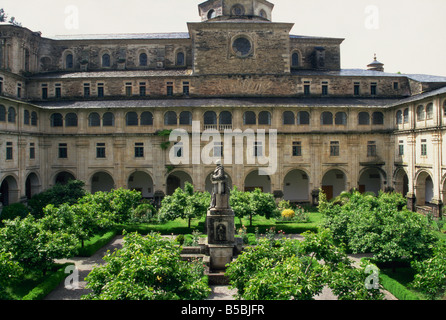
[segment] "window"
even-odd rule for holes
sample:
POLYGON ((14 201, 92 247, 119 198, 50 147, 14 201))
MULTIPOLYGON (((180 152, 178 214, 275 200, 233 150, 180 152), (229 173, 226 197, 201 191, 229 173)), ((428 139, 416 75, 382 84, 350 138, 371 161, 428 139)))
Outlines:
POLYGON ((223 150, 224 150, 223 146, 223 142, 214 142, 213 155, 214 157, 218 157, 222 158, 223 156, 223 150))
POLYGON ((183 95, 185 96, 189 96, 190 92, 189 82, 184 82, 183 85, 183 95))
POLYGON ((41 92, 42 94, 42 99, 48 99, 48 85, 46 84, 42 84, 41 92))
POLYGON ((359 96, 360 94, 360 83, 354 83, 354 94, 355 96, 359 96))
POLYGON ((421 105, 417 107, 417 121, 424 121, 425 119, 425 110, 423 105, 421 105))
POLYGON ((66 69, 73 69, 74 67, 74 63, 73 54, 68 54, 66 57, 66 61, 65 59, 66 65, 66 69))
POLYGON ((169 111, 165 114, 164 119, 164 124, 167 125, 177 125, 177 115, 176 113, 172 111, 169 111))
POLYGON ((14 108, 12 107, 11 106, 8 110, 8 122, 11 123, 15 123, 16 121, 16 112, 14 108))
POLYGON ((29 125, 30 123, 30 114, 28 110, 24 110, 24 123, 25 125, 29 125))
POLYGON ((7 142, 6 151, 6 160, 13 160, 13 146, 12 142, 7 142))
POLYGON ((126 125, 129 126, 138 126, 138 116, 136 112, 128 112, 126 116, 126 125))
POLYGON ((125 86, 125 92, 126 96, 132 96, 132 83, 126 83, 125 86))
POLYGON ((321 115, 321 125, 332 125, 333 123, 333 116, 331 112, 323 112, 321 115))
POLYGON ((297 141, 293 142, 292 153, 293 157, 298 157, 302 156, 302 149, 301 142, 295 142, 297 141))
POLYGON ((399 142, 399 147, 398 152, 399 156, 403 156, 404 154, 404 142, 405 141, 401 140, 399 142))
POLYGON ((103 98, 105 96, 104 89, 104 84, 102 83, 98 83, 97 86, 97 94, 98 98, 103 98))
POLYGON ((213 111, 209 111, 205 112, 205 113, 203 117, 204 119, 204 125, 216 125, 217 123, 217 116, 215 112, 213 111))
POLYGON ((335 116, 335 124, 338 125, 347 125, 347 114, 344 112, 337 112, 335 116))
POLYGON ((211 19, 216 17, 216 13, 214 9, 212 9, 208 11, 207 15, 208 19, 211 19))
POLYGON ((339 143, 338 141, 333 141, 331 142, 330 143, 330 156, 339 156, 340 152, 339 143))
POLYGON ((84 86, 84 98, 89 98, 90 96, 90 85, 89 83, 85 83, 84 86))
POLYGON ((17 97, 20 98, 21 98, 22 85, 23 84, 19 83, 17 85, 17 97))
POLYGON ((33 126, 37 126, 38 117, 36 112, 34 110, 31 114, 31 125, 33 126))
POLYGON ((105 143, 97 143, 96 146, 96 158, 103 159, 101 158, 106 158, 106 150, 105 143))
POLYGON ((360 112, 358 115, 358 124, 361 125, 370 125, 370 117, 369 113, 365 112, 360 112))
POLYGON ((372 96, 377 95, 377 85, 376 83, 372 83, 371 86, 371 94, 372 96))
POLYGON ((322 95, 324 96, 328 95, 328 84, 327 82, 323 82, 322 87, 322 95))
POLYGON ((433 119, 433 105, 434 104, 430 103, 426 106, 426 119, 429 120, 433 119))
POLYGON ((309 83, 308 82, 304 82, 307 84, 304 84, 304 95, 310 95, 311 93, 311 88, 309 83))
POLYGON ((256 115, 253 111, 248 111, 244 113, 244 117, 243 117, 245 126, 246 125, 255 125, 257 124, 257 120, 256 115))
POLYGON ((5 106, 1 105, 0 106, 0 120, 1 122, 5 122, 6 120, 6 110, 5 106))
POLYGON ((245 9, 242 5, 238 4, 234 5, 233 5, 231 9, 231 15, 237 16, 241 16, 245 14, 245 9))
POLYGON ((101 119, 100 121, 100 116, 99 114, 94 112, 89 115, 89 126, 92 127, 99 127, 100 125, 101 119))
POLYGON ((64 159, 68 158, 68 153, 67 144, 65 143, 60 143, 59 146, 58 155, 59 159, 64 159))
MULTIPOLYGON (((3 79, 4 78, 0 77, 0 95, 3 94, 3 79)), ((0 66, 1 64, 1 55, 0 57, 0 66)))
POLYGON ((180 113, 179 122, 180 120, 180 125, 192 125, 192 113, 188 111, 185 111, 180 113))
POLYGON ((403 118, 402 111, 400 110, 398 110, 396 114, 396 123, 398 124, 402 124, 403 122, 403 118))
POLYGON ((185 56, 183 52, 178 52, 176 56, 176 65, 179 66, 184 66, 185 64, 185 56))
POLYGON ((66 127, 77 127, 78 125, 78 118, 76 114, 74 113, 68 113, 65 118, 65 123, 66 127))
POLYGON ((299 54, 295 52, 292 55, 292 62, 291 60, 292 64, 291 62, 292 67, 299 67, 299 54))
POLYGON ((148 64, 148 57, 146 53, 141 53, 139 56, 139 65, 142 66, 147 66, 148 64))
POLYGON ((140 125, 141 124, 143 126, 149 126, 153 125, 153 116, 151 112, 143 112, 141 115, 140 125))
POLYGON ((135 154, 135 158, 144 158, 144 143, 135 143, 135 149, 134 147, 135 154))
POLYGON ((224 111, 220 113, 219 117, 219 121, 220 125, 232 125, 232 115, 231 113, 227 111, 224 111))
POLYGON ((263 143, 261 142, 254 142, 254 156, 257 157, 262 157, 263 155, 263 143))
POLYGON ((270 112, 266 111, 263 111, 259 113, 259 121, 258 119, 259 125, 271 125, 271 116, 270 112))
POLYGON ((443 105, 443 115, 446 116, 446 100, 443 105))
POLYGON ((384 123, 384 117, 383 113, 379 112, 374 112, 372 116, 372 121, 373 125, 383 125, 384 123))
POLYGON ((427 141, 426 139, 422 139, 421 142, 421 156, 427 156, 427 141))
POLYGON ((106 127, 113 127, 114 125, 114 114, 110 112, 108 112, 103 115, 103 126, 106 127))
POLYGON ((59 113, 55 113, 51 115, 51 127, 62 127, 63 125, 63 118, 61 114, 59 113))
POLYGON ((177 142, 179 143, 175 143, 174 148, 174 153, 175 157, 180 158, 182 158, 183 154, 183 143, 181 142, 177 142))
POLYGON ((173 94, 173 82, 168 82, 167 85, 166 90, 167 92, 166 91, 167 96, 172 96, 173 94))
POLYGON ((102 67, 110 67, 111 65, 111 58, 109 54, 103 54, 102 57, 102 67))
POLYGON ((60 99, 62 97, 61 84, 55 84, 55 98, 60 99))
POLYGON ((295 123, 295 114, 293 112, 289 111, 285 111, 283 114, 283 124, 286 125, 294 125, 295 123))
POLYGON ((142 96, 146 96, 146 83, 144 82, 140 82, 139 87, 139 95, 142 96))
POLYGON ((304 111, 299 111, 297 115, 297 124, 300 125, 309 125, 310 123, 310 116, 308 112, 304 111))
POLYGON ((35 159, 35 143, 30 143, 29 154, 29 159, 31 160, 35 159))
POLYGON ((374 141, 369 141, 367 147, 367 156, 370 157, 375 157, 377 155, 376 142, 374 141))
POLYGON ((393 89, 395 90, 399 90, 399 82, 394 82, 393 85, 393 89))

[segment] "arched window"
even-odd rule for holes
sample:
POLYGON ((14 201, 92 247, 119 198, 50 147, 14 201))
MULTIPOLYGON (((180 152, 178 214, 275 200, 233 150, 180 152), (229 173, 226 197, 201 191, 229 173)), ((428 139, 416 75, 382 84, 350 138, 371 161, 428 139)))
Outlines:
POLYGON ((89 115, 89 126, 92 127, 99 127, 100 125, 101 120, 100 119, 100 115, 98 113, 94 112, 89 115))
POLYGON ((34 110, 31 114, 31 125, 33 126, 37 126, 38 117, 36 112, 34 110))
POLYGON ((310 116, 308 112, 304 111, 299 111, 297 117, 297 124, 300 125, 309 125, 310 123, 310 116))
POLYGON ((184 66, 185 64, 185 57, 184 53, 180 51, 180 52, 177 53, 176 58, 176 65, 179 66, 184 66))
POLYGON ((271 125, 271 116, 270 112, 266 111, 263 111, 259 113, 259 117, 258 121, 259 125, 271 125))
POLYGON ((369 113, 365 112, 360 112, 358 116, 358 124, 361 125, 369 125, 370 123, 370 117, 369 113))
POLYGON ((147 66, 148 64, 148 57, 146 53, 141 53, 139 56, 139 65, 142 66, 147 66))
POLYGON ((142 126, 152 126, 153 124, 153 116, 151 112, 146 111, 141 114, 141 118, 140 123, 142 126))
POLYGON ((286 125, 294 125, 295 123, 295 116, 293 112, 289 111, 285 111, 283 114, 283 124, 286 125))
POLYGON ((188 111, 185 111, 180 113, 180 125, 192 125, 192 113, 188 111))
MULTIPOLYGON (((396 114, 396 123, 398 124, 402 124, 403 122, 403 114, 401 110, 398 110, 396 114)), ((407 108, 406 110, 408 110, 407 108)))
POLYGON ((108 112, 103 115, 102 123, 103 122, 103 127, 113 127, 115 122, 115 118, 113 113, 109 112, 108 112))
POLYGON ((29 125, 30 123, 30 114, 28 110, 24 110, 24 123, 25 125, 29 125))
POLYGON ((425 119, 425 110, 423 105, 421 105, 417 107, 417 121, 424 121, 425 119))
POLYGON ((434 104, 430 103, 426 106, 426 119, 429 120, 433 119, 434 112, 433 109, 433 105, 434 104))
POLYGON ((372 116, 372 121, 373 125, 383 125, 384 123, 384 116, 382 112, 374 112, 372 116))
POLYGON ((129 126, 138 126, 138 116, 136 112, 128 112, 126 116, 126 125, 129 126))
POLYGON ((216 13, 214 9, 212 9, 208 11, 207 15, 208 19, 211 19, 216 17, 216 13))
POLYGON ((5 122, 6 120, 6 108, 2 105, 0 105, 0 120, 1 122, 5 122))
POLYGON ((443 108, 443 115, 446 116, 446 101, 444 101, 443 108))
POLYGON ((205 113, 203 117, 204 119, 204 125, 216 125, 217 123, 217 116, 215 112, 213 111, 209 111, 205 112, 205 113))
POLYGON ((344 112, 337 112, 335 116, 335 124, 338 125, 347 125, 347 114, 344 112))
POLYGON ((102 67, 110 67, 111 65, 111 58, 109 54, 103 54, 102 57, 102 67))
POLYGON ((164 124, 167 125, 177 125, 177 114, 173 111, 169 111, 165 114, 164 119, 164 124))
POLYGON ((404 111, 404 123, 409 123, 409 108, 406 108, 404 111))
POLYGON ((321 125, 332 125, 333 123, 333 116, 331 112, 323 112, 321 115, 321 125))
POLYGON ((62 127, 63 125, 63 116, 59 113, 55 113, 51 115, 51 127, 62 127))
POLYGON ((71 54, 67 54, 65 59, 65 63, 66 69, 73 69, 74 67, 74 59, 73 54, 69 53, 71 54))
POLYGON ((256 125, 257 123, 256 114, 252 111, 249 111, 245 112, 243 117, 244 125, 256 125))
POLYGON ((65 118, 65 123, 66 127, 77 127, 78 125, 78 118, 76 114, 74 113, 68 113, 65 118))
POLYGON ((14 108, 12 107, 11 106, 8 110, 8 122, 11 123, 15 123, 16 121, 16 112, 14 108))
POLYGON ((299 54, 296 52, 295 51, 292 55, 291 63, 292 67, 299 67, 299 54))
POLYGON ((232 123, 232 114, 228 111, 224 111, 220 113, 219 118, 219 124, 222 125, 231 125, 232 123))

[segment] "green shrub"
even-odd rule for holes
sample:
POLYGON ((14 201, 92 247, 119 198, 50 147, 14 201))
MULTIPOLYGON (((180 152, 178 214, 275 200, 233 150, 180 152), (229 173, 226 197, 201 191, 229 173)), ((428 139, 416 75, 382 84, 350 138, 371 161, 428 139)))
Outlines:
POLYGON ((3 226, 2 221, 5 220, 13 220, 18 217, 21 219, 25 218, 29 213, 29 209, 23 204, 21 203, 17 203, 4 207, 0 215, 0 226, 3 226))
POLYGON ((381 273, 379 277, 381 285, 388 291, 398 299, 401 300, 420 300, 420 298, 415 294, 405 287, 405 286, 394 279, 385 274, 381 273))

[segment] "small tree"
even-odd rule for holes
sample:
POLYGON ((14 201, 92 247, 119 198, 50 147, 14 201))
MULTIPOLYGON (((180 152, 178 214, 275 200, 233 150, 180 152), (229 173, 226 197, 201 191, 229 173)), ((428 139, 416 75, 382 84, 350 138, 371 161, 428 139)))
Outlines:
POLYGON ((9 285, 19 279, 23 272, 23 270, 17 262, 11 260, 11 254, 9 253, 1 252, 0 255, 0 300, 5 300, 10 299, 9 294, 5 291, 5 287, 9 285))
POLYGON ((256 215, 264 216, 269 219, 279 214, 279 211, 276 204, 273 194, 263 192, 259 189, 255 189, 254 191, 250 193, 250 203, 251 207, 250 222, 250 226, 252 226, 252 220, 253 214, 258 214, 256 215))
POLYGON ((230 205, 236 217, 240 218, 240 223, 242 226, 242 218, 248 215, 252 215, 252 209, 250 203, 250 193, 241 191, 235 186, 231 192, 230 199, 230 205))

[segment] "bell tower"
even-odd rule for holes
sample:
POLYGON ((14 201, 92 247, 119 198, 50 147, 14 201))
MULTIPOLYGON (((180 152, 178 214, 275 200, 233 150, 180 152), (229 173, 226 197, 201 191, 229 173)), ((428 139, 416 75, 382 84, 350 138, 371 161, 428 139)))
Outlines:
POLYGON ((202 21, 211 21, 233 19, 242 19, 251 20, 268 21, 272 21, 272 11, 275 5, 265 0, 209 0, 199 5, 199 11, 202 21))

